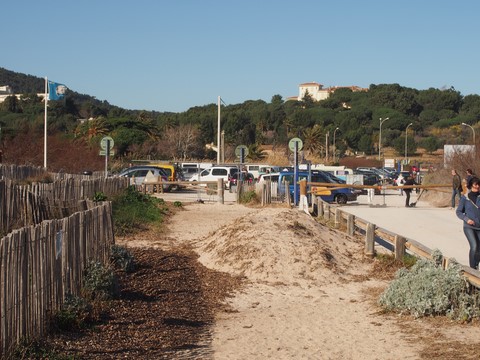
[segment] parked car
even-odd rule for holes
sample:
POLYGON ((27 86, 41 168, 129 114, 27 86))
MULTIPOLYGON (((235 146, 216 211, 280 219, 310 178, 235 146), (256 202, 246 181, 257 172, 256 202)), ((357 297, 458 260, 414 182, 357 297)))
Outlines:
POLYGON ((229 188, 230 192, 233 192, 237 185, 238 179, 240 175, 242 176, 242 180, 245 183, 249 184, 253 184, 255 180, 255 176, 251 173, 237 172, 231 176, 229 182, 229 188))
MULTIPOLYGON (((125 169, 120 172, 118 176, 129 177, 131 185, 140 185, 144 183, 147 176, 150 172, 150 176, 158 178, 159 176, 162 181, 169 181, 168 176, 164 169, 161 167, 146 165, 141 165, 137 166, 133 166, 125 169)), ((167 192, 171 190, 171 185, 165 183, 162 190, 167 192)))
POLYGON ((189 181, 191 177, 195 175, 196 174, 198 174, 205 169, 209 167, 213 166, 213 164, 199 163, 183 163, 182 162, 181 167, 183 174, 183 176, 185 181, 189 181))
MULTIPOLYGON (((294 171, 281 171, 281 172, 262 175, 260 182, 271 180, 270 181, 277 183, 279 193, 287 194, 286 184, 288 181, 289 187, 288 193, 293 200, 294 192, 294 171)), ((298 181, 305 179, 310 182, 337 184, 346 184, 345 180, 339 178, 325 171, 315 170, 310 172, 302 171, 298 171, 298 181)), ((339 204, 345 204, 349 201, 356 201, 360 192, 351 188, 345 188, 337 188, 331 191, 330 195, 319 195, 325 202, 335 202, 339 204)), ((297 196, 299 196, 299 192, 298 190, 297 196)))
POLYGON ((223 179, 225 188, 229 189, 230 184, 229 183, 230 179, 238 170, 238 166, 214 166, 203 170, 200 174, 196 174, 191 177, 189 181, 193 182, 204 181, 216 181, 221 178, 223 179))

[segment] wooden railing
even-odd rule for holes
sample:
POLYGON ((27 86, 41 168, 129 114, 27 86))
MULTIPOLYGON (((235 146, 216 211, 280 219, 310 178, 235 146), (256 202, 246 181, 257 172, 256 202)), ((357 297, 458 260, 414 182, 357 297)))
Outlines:
POLYGON ((136 186, 140 192, 151 194, 164 192, 163 187, 166 185, 171 185, 191 190, 197 190, 203 191, 210 195, 216 195, 218 203, 224 204, 224 194, 225 188, 223 179, 219 179, 216 181, 198 181, 194 182, 186 181, 163 181, 159 180, 147 182, 136 186))
MULTIPOLYGON (((406 253, 422 258, 431 259, 433 250, 414 240, 391 232, 354 215, 343 211, 341 207, 332 205, 323 201, 319 196, 312 202, 316 205, 318 218, 329 223, 334 227, 344 231, 352 236, 357 235, 364 236, 365 242, 365 247, 364 251, 367 256, 374 256, 375 252, 375 246, 381 246, 392 252, 397 260, 402 261, 406 253)), ((473 286, 480 288, 480 272, 465 265, 461 265, 463 274, 473 286)), ((443 263, 444 268, 447 268, 451 259, 444 256, 443 263)))

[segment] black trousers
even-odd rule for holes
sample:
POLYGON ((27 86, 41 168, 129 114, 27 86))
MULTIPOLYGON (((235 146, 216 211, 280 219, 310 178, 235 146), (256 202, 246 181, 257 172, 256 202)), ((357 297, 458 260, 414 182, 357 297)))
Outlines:
POLYGON ((410 201, 411 189, 408 189, 404 190, 404 191, 406 195, 406 201, 405 206, 408 207, 410 206, 410 201))

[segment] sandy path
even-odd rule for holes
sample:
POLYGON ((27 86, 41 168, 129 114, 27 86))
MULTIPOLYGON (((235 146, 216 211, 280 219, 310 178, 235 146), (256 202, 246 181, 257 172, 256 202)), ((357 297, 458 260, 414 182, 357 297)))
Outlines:
POLYGON ((193 246, 200 256, 200 261, 209 268, 245 276, 250 284, 229 301, 233 311, 218 314, 213 339, 214 359, 407 359, 436 358, 435 353, 430 358, 426 347, 435 345, 436 353, 447 354, 450 348, 473 341, 478 344, 480 332, 478 326, 467 331, 460 325, 451 325, 444 333, 426 321, 412 320, 409 326, 399 324, 397 315, 381 315, 370 293, 380 291, 387 284, 383 281, 367 279, 373 265, 362 256, 362 241, 318 224, 305 213, 285 208, 249 208, 238 205, 191 204, 174 216, 169 224, 169 238, 177 244, 186 243, 193 246))

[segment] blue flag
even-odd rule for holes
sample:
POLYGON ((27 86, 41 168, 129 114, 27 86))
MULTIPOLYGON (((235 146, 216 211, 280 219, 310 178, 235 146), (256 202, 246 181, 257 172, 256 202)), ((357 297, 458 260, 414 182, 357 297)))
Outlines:
POLYGON ((48 99, 51 100, 58 100, 63 99, 64 96, 66 92, 67 88, 65 85, 57 83, 50 81, 48 81, 48 99))

